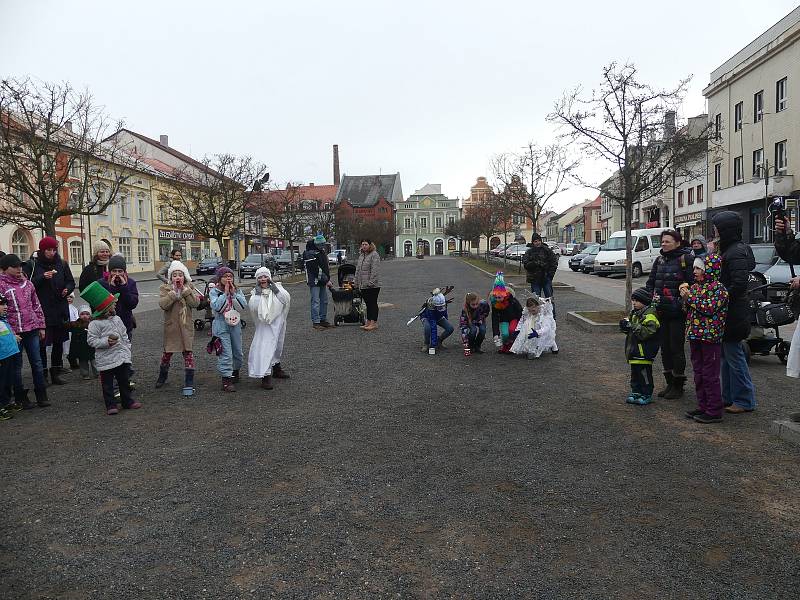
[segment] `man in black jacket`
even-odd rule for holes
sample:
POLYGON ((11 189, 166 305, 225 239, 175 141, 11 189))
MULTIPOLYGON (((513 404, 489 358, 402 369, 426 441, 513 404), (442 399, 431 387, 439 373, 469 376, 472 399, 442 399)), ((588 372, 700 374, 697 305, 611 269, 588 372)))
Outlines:
MULTIPOLYGON (((531 286, 531 291, 541 297, 553 298, 553 279, 558 267, 559 260, 550 247, 543 243, 542 238, 538 233, 533 233, 529 248, 522 259, 522 264, 526 271, 526 280, 531 286)), ((555 305, 553 301, 553 316, 555 320, 555 305)))
POLYGON ((731 211, 723 211, 714 215, 712 219, 719 241, 718 251, 722 259, 721 282, 729 292, 729 305, 722 345, 722 361, 721 372, 722 392, 726 413, 739 414, 755 410, 756 406, 755 392, 742 342, 750 335, 750 310, 747 294, 748 278, 756 263, 751 247, 742 241, 742 220, 738 213, 731 211))
POLYGON ((315 238, 308 240, 305 250, 302 255, 306 273, 307 283, 311 296, 311 307, 312 327, 316 330, 323 330, 333 327, 327 320, 328 288, 332 287, 327 257, 324 251, 325 238, 318 234, 315 238))

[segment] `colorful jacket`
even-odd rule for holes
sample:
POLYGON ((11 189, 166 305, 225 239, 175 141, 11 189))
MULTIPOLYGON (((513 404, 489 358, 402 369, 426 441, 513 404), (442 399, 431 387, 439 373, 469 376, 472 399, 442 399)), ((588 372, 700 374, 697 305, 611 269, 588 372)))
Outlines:
POLYGON ((471 310, 467 306, 462 310, 460 318, 460 330, 463 344, 468 344, 468 340, 471 327, 476 326, 485 326, 485 319, 489 316, 490 310, 489 304, 483 299, 476 309, 472 311, 470 316, 466 311, 471 310))
POLYGON ((4 360, 19 353, 20 351, 15 334, 7 322, 5 318, 0 318, 0 360, 4 360))
POLYGON ((651 304, 641 310, 632 310, 629 316, 630 327, 627 332, 625 347, 626 358, 629 364, 652 364, 659 350, 659 338, 657 334, 660 326, 655 304, 651 304))
POLYGON ((727 290, 720 280, 722 258, 716 254, 705 255, 705 277, 703 282, 694 283, 690 288, 684 304, 687 313, 686 318, 686 339, 714 343, 719 343, 724 333, 729 297, 727 290))
POLYGON ((45 319, 34 285, 23 275, 19 279, 4 273, 0 275, 0 292, 6 297, 8 304, 7 321, 15 333, 19 334, 45 328, 45 319))

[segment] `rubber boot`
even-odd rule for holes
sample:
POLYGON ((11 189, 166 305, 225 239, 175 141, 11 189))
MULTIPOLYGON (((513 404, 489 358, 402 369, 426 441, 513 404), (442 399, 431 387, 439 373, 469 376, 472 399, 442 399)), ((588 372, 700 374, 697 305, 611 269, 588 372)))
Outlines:
POLYGON ((236 390, 234 381, 232 377, 222 377, 222 392, 235 392, 236 390))
POLYGON ((183 396, 189 397, 193 396, 195 391, 193 381, 194 383, 194 377, 195 369, 185 369, 185 378, 183 390, 182 392, 183 396))
POLYGON ((665 372, 664 374, 667 385, 665 388, 657 393, 657 396, 662 398, 666 396, 670 392, 674 382, 674 375, 670 372, 665 372))
POLYGON ((164 386, 166 382, 168 377, 169 367, 168 365, 161 365, 159 368, 159 374, 155 386, 156 389, 160 388, 164 386))
POLYGON ((36 403, 39 407, 43 408, 45 407, 49 407, 51 404, 48 399, 47 390, 45 389, 38 389, 34 390, 36 399, 36 403))
POLYGON ((68 361, 71 370, 78 370, 79 368, 79 361, 78 359, 74 357, 68 356, 68 361))
POLYGON ((50 380, 53 385, 64 385, 66 382, 60 378, 60 372, 62 370, 58 367, 51 367, 49 370, 50 380))
POLYGON ((237 369, 232 371, 232 379, 234 383, 239 383, 240 379, 240 374, 239 369, 237 369))
POLYGON ((280 363, 276 363, 273 367, 272 377, 279 379, 289 379, 290 375, 285 371, 282 368, 280 363))
POLYGON ((15 402, 21 406, 25 410, 29 410, 35 408, 35 403, 30 400, 28 396, 29 389, 23 389, 21 390, 15 390, 15 402))
POLYGON ((679 399, 683 397, 684 393, 684 388, 686 380, 686 377, 678 376, 673 376, 673 383, 671 388, 664 396, 665 399, 679 399))
POLYGON ((267 390, 271 390, 275 388, 272 384, 272 377, 268 375, 265 376, 261 378, 261 388, 267 390))

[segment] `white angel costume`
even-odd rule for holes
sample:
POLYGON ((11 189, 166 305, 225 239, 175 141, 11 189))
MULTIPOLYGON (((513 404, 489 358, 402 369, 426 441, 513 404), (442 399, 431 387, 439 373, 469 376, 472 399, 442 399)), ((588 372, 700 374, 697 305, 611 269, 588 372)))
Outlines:
POLYGON ((540 304, 538 313, 533 315, 525 308, 517 327, 518 334, 510 350, 514 354, 526 355, 530 358, 539 358, 544 351, 558 352, 556 341, 556 323, 553 317, 553 306, 550 298, 539 298, 540 304), (539 337, 530 337, 534 330, 539 337))
MULTIPOLYGON (((281 362, 287 319, 290 303, 290 295, 283 287, 281 283, 272 282, 269 288, 264 289, 257 283, 251 294, 248 304, 256 326, 254 337, 248 355, 248 372, 250 378, 261 378, 271 375, 273 366, 281 362)), ((271 273, 267 268, 261 267, 256 272, 255 277, 257 282, 259 275, 266 275, 271 278, 271 273)))

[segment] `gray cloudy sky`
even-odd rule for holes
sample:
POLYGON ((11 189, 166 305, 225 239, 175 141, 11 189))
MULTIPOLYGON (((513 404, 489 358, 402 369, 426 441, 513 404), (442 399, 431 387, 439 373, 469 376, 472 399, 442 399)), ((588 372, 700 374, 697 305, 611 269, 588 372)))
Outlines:
MULTIPOLYGON (((536 2, 528 0, 495 2, 410 0, 404 2, 195 0, 191 1, 0 0, 0 75, 30 76, 88 87, 114 118, 123 118, 131 129, 152 137, 167 133, 173 146, 196 157, 215 152, 250 154, 267 164, 275 181, 332 183, 331 145, 339 143, 343 174, 400 173, 405 196, 427 183, 441 183, 446 194, 463 198, 478 175, 487 175, 492 154, 518 150, 530 140, 547 143, 553 134, 544 118, 563 91, 578 84, 592 88, 604 65, 612 60, 635 62, 646 82, 665 87, 692 73, 694 79, 683 117, 704 112, 703 88, 711 71, 798 5, 795 1, 673 0, 660 6, 639 0, 536 2)), ((555 203, 561 207, 590 195, 589 191, 571 190, 555 203)))

